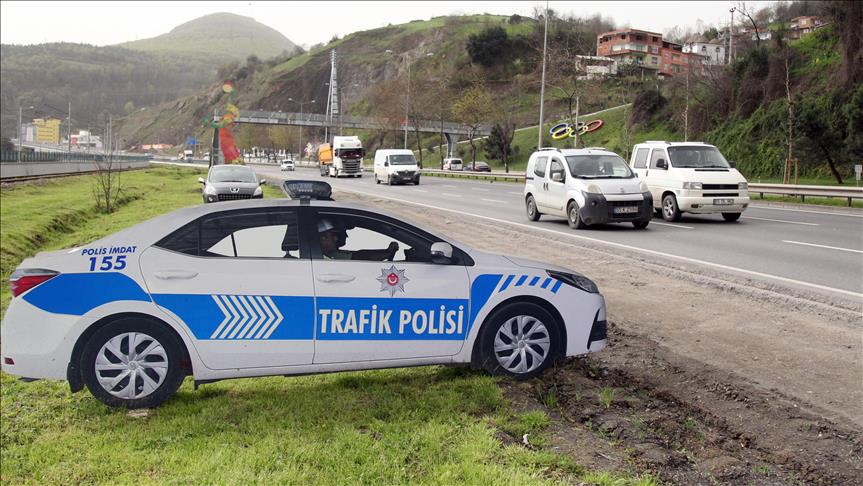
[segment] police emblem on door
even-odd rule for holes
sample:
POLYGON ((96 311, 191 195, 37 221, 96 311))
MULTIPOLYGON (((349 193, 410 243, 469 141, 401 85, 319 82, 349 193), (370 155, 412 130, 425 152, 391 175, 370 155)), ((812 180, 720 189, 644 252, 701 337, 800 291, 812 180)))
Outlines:
POLYGON ((404 287, 405 283, 411 281, 405 275, 405 270, 399 270, 394 265, 387 269, 381 269, 381 275, 377 279, 381 284, 381 292, 388 291, 392 297, 398 291, 405 293, 405 288, 404 287))

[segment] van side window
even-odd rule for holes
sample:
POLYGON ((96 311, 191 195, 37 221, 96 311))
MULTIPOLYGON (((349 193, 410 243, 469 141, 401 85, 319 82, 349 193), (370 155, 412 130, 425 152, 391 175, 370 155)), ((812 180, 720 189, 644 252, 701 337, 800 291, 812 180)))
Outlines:
POLYGON ((565 176, 564 168, 562 162, 556 158, 552 158, 549 170, 550 177, 551 176, 556 173, 560 173, 562 181, 565 176))
POLYGON ((634 164, 634 168, 647 168, 647 161, 649 149, 645 148, 641 148, 636 151, 636 154, 634 164))
POLYGON ((534 170, 534 174, 539 177, 545 177, 547 164, 548 164, 548 157, 537 157, 534 170))
POLYGON ((668 160, 663 149, 653 149, 650 160, 650 168, 657 168, 656 163, 658 159, 665 159, 667 163, 668 160))

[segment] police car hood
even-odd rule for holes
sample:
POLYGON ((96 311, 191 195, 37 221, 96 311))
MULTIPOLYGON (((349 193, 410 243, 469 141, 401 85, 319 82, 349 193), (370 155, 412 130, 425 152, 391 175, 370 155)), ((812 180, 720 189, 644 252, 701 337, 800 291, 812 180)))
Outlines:
POLYGON ((543 271, 548 270, 558 271, 568 273, 574 273, 570 269, 546 263, 516 257, 487 253, 471 249, 470 253, 472 257, 476 259, 478 264, 496 266, 510 266, 515 265, 520 267, 534 269, 543 271))

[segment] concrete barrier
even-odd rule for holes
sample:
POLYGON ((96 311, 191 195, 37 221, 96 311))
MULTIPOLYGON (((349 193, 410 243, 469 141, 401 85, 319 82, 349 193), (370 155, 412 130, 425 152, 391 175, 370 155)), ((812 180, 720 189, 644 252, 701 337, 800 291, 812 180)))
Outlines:
MULTIPOLYGON (((5 162, 0 165, 0 180, 11 178, 58 175, 65 174, 86 173, 95 172, 100 170, 100 165, 95 162, 82 161, 66 162, 55 161, 53 162, 5 162)), ((115 161, 112 168, 118 170, 138 169, 148 167, 150 162, 147 158, 142 160, 126 161, 115 161)), ((104 163, 100 164, 104 167, 104 163)))

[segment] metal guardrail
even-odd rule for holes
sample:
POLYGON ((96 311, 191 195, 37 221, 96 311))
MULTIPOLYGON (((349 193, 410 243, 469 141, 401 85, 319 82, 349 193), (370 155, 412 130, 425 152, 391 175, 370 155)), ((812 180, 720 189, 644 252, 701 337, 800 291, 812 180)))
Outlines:
MULTIPOLYGON (((0 162, 5 163, 50 162, 91 162, 95 161, 102 162, 107 160, 108 156, 104 154, 97 153, 75 152, 30 152, 24 151, 20 152, 14 151, 2 151, 0 154, 0 162)), ((114 154, 112 159, 115 161, 123 161, 130 162, 150 160, 150 156, 146 155, 127 155, 114 154)))
POLYGON ((863 199, 863 188, 857 187, 805 185, 768 184, 758 183, 749 183, 749 193, 758 193, 762 199, 765 193, 766 194, 800 197, 801 202, 805 202, 807 196, 812 197, 845 198, 850 208, 853 199, 863 199))

